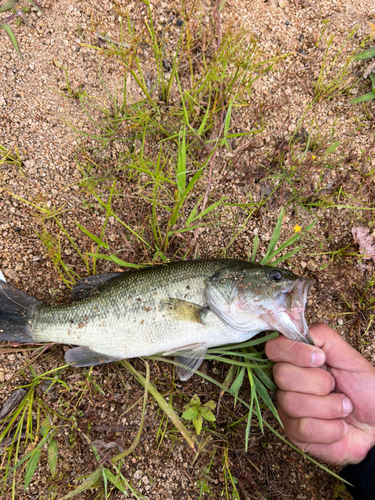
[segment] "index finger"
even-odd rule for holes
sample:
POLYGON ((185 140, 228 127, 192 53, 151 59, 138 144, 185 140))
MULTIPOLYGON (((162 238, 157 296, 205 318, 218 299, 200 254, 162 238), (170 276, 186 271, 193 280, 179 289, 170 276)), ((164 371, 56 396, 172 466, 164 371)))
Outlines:
POLYGON ((278 362, 286 362, 301 367, 315 367, 322 366, 326 360, 326 356, 323 350, 317 347, 312 345, 290 340, 282 335, 267 342, 265 350, 267 356, 271 361, 278 362))

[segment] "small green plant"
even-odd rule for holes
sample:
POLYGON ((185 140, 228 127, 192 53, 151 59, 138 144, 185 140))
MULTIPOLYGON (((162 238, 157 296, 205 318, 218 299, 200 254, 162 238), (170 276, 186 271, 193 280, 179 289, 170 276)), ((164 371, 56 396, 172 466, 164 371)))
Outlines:
POLYGON ((203 420, 210 422, 214 422, 216 419, 214 415, 211 410, 215 410, 216 406, 215 402, 211 400, 204 404, 201 403, 200 398, 196 395, 194 395, 189 403, 184 406, 185 410, 182 415, 182 418, 192 422, 195 428, 197 435, 200 435, 202 428, 203 420))
MULTIPOLYGON (((369 77, 370 79, 372 90, 370 92, 351 100, 350 102, 351 104, 367 102, 375 99, 375 61, 373 61, 368 67, 365 72, 363 76, 365 78, 369 77)), ((356 61, 362 60, 366 60, 371 58, 375 58, 375 47, 368 49, 359 53, 355 54, 352 59, 356 61)))
MULTIPOLYGON (((16 26, 20 26, 21 20, 27 24, 29 24, 25 15, 25 14, 29 12, 29 7, 26 6, 22 7, 18 7, 16 4, 16 0, 8 0, 4 5, 0 6, 0 13, 8 11, 12 11, 14 13, 7 17, 0 20, 0 29, 2 29, 6 32, 10 39, 16 51, 22 60, 22 55, 20 51, 18 42, 16 37, 12 29, 8 23, 14 19, 16 26)), ((37 2, 34 0, 26 0, 31 4, 42 14, 44 14, 37 2)))
POLYGON ((15 165, 19 170, 20 174, 21 172, 22 177, 25 177, 22 167, 23 162, 21 160, 17 146, 14 146, 14 152, 13 154, 12 149, 8 149, 4 146, 0 144, 0 167, 4 166, 8 166, 11 167, 15 165))
POLYGON ((350 91, 358 81, 357 76, 350 73, 350 65, 352 61, 352 55, 348 56, 343 59, 347 45, 353 38, 358 29, 357 25, 347 36, 345 41, 333 55, 332 52, 334 35, 331 35, 328 40, 324 40, 324 36, 327 26, 326 26, 323 31, 316 46, 322 41, 327 44, 324 54, 323 59, 317 80, 314 85, 314 92, 316 100, 326 99, 330 100, 350 91))

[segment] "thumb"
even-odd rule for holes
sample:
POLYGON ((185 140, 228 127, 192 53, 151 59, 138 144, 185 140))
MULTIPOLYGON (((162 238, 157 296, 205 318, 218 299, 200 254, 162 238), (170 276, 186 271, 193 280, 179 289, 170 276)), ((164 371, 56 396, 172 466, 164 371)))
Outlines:
POLYGON ((310 333, 314 341, 315 346, 319 347, 326 353, 326 364, 333 368, 352 370, 357 371, 368 370, 368 361, 358 352, 352 347, 335 331, 327 325, 323 323, 315 323, 309 327, 310 333))

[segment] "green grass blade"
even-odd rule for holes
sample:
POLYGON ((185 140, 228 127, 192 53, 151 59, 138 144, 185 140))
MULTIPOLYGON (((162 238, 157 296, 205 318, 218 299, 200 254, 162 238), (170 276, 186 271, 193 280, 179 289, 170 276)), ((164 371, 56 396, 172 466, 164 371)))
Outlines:
MULTIPOLYGON (((305 228, 304 228, 302 232, 294 235, 285 242, 278 247, 268 258, 268 262, 272 261, 273 258, 287 247, 292 245, 300 238, 301 234, 305 234, 313 228, 318 221, 314 221, 314 222, 310 224, 305 228)), ((300 246, 295 249, 287 254, 281 257, 271 264, 275 265, 289 258, 300 250, 303 246, 300 246)))
POLYGON ((198 130, 198 134, 200 137, 204 133, 207 122, 209 116, 210 110, 211 94, 211 90, 210 88, 206 112, 205 114, 198 130))
POLYGON ((227 196, 223 196, 222 198, 208 207, 202 212, 198 215, 194 217, 191 221, 192 222, 207 215, 209 213, 215 209, 227 199, 227 196))
POLYGON ((251 384, 250 407, 248 415, 248 419, 246 427, 245 440, 245 452, 249 451, 248 450, 248 446, 251 427, 252 420, 253 408, 254 398, 256 397, 254 384, 252 382, 251 384))
POLYGON ((57 441, 55 438, 51 438, 49 442, 48 449, 48 462, 51 474, 53 478, 55 477, 57 460, 58 456, 58 446, 57 441))
POLYGON ((92 474, 86 478, 84 482, 73 491, 69 493, 60 499, 58 500, 69 500, 79 494, 84 492, 95 485, 99 480, 102 475, 102 467, 97 468, 92 474))
POLYGON ((106 249, 110 248, 109 247, 109 245, 101 239, 97 237, 78 223, 75 224, 80 228, 80 230, 84 233, 88 236, 88 237, 94 241, 100 246, 101 246, 106 249))
POLYGON ((224 125, 223 138, 221 142, 221 147, 226 146, 228 150, 229 148, 227 141, 227 138, 230 127, 232 108, 233 104, 233 100, 231 100, 229 104, 225 119, 224 125))
POLYGON ((300 251, 303 247, 303 245, 300 246, 296 248, 272 262, 272 265, 276 266, 281 263, 287 260, 300 251))
POLYGON ((277 389, 277 387, 272 381, 270 377, 266 375, 266 374, 262 369, 254 368, 253 370, 262 383, 273 392, 276 393, 277 389))
POLYGON ((230 388, 230 392, 232 395, 238 392, 242 385, 244 376, 245 374, 245 367, 242 367, 233 383, 230 388))
POLYGON ((253 246, 252 256, 251 258, 251 262, 254 263, 255 261, 258 248, 259 244, 259 239, 258 235, 255 235, 253 246))
POLYGON ((262 337, 258 337, 257 339, 251 340, 238 344, 230 344, 227 346, 219 348, 214 348, 208 349, 207 353, 213 354, 219 352, 221 353, 229 350, 238 349, 242 349, 248 347, 250 347, 264 343, 279 336, 279 332, 274 332, 272 333, 262 337))
POLYGON ((185 126, 182 131, 182 137, 180 136, 180 141, 178 153, 177 174, 177 179, 178 193, 179 199, 181 199, 185 190, 186 186, 186 131, 185 126))
POLYGON ((267 252, 263 259, 260 262, 260 264, 266 264, 270 261, 270 256, 274 250, 280 236, 283 219, 285 211, 284 207, 280 213, 273 233, 268 247, 267 252))
POLYGON ((120 480, 120 479, 115 477, 112 472, 107 469, 104 469, 103 472, 103 477, 107 480, 109 481, 122 493, 127 496, 126 488, 124 486, 120 480))
POLYGON ((365 94, 349 101, 352 104, 366 102, 370 101, 374 99, 375 99, 375 94, 374 92, 370 92, 370 93, 365 94))
POLYGON ((19 48, 18 42, 15 35, 12 30, 10 26, 6 23, 2 23, 4 24, 0 24, 0 27, 4 29, 8 35, 12 43, 20 58, 23 60, 23 58, 19 48))
POLYGON ((255 412, 257 416, 261 432, 264 433, 263 420, 261 413, 261 411, 257 395, 256 393, 254 398, 255 404, 255 412))
POLYGON ((146 267, 140 264, 135 264, 126 262, 113 255, 108 256, 104 254, 91 253, 87 253, 88 256, 94 257, 98 259, 103 259, 109 261, 111 261, 118 265, 137 269, 144 267, 146 267))
POLYGON ((32 479, 36 469, 40 457, 41 451, 40 447, 33 454, 28 462, 26 470, 25 479, 25 484, 24 489, 26 490, 28 487, 32 479))
POLYGON ((16 2, 16 0, 10 0, 10 1, 6 3, 2 6, 0 8, 0 13, 4 12, 8 10, 12 9, 13 6, 16 2))
POLYGON ((366 50, 354 55, 352 58, 354 60, 362 60, 370 58, 375 57, 375 47, 366 50))
POLYGON ((192 209, 186 221, 186 227, 189 227, 191 224, 195 219, 198 209, 199 205, 200 205, 204 198, 204 195, 201 195, 198 200, 197 202, 192 209))
POLYGON ((270 410, 281 426, 283 427, 283 425, 278 414, 277 410, 272 401, 265 387, 261 381, 254 375, 253 374, 256 390, 257 392, 262 399, 263 401, 270 410))
POLYGON ((108 482, 106 473, 106 469, 103 469, 102 474, 103 475, 104 491, 105 497, 104 495, 105 500, 109 499, 108 498, 108 482))
POLYGON ((28 2, 32 4, 42 15, 45 15, 40 6, 35 0, 28 0, 28 2))

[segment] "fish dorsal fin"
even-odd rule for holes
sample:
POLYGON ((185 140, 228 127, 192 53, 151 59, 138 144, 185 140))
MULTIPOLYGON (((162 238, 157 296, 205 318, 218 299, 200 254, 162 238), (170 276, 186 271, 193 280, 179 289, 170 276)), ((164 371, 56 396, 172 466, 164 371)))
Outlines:
POLYGON ((178 376, 181 381, 187 381, 195 372, 199 368, 203 361, 207 351, 206 343, 198 343, 180 347, 179 349, 167 351, 168 352, 163 353, 163 356, 170 355, 176 356, 176 361, 178 364, 177 368, 177 372, 178 376))
POLYGON ((164 307, 167 313, 171 318, 179 320, 188 321, 204 324, 205 322, 205 318, 210 309, 206 307, 198 305, 194 303, 179 299, 173 298, 168 298, 164 303, 164 307))
POLYGON ((80 279, 73 288, 70 294, 70 299, 73 301, 79 301, 87 298, 96 293, 101 286, 111 280, 118 277, 123 275, 123 273, 107 273, 93 276, 89 276, 85 278, 80 279))
POLYGON ((111 356, 96 352, 87 347, 77 347, 69 350, 65 353, 65 361, 70 364, 76 367, 92 366, 102 364, 108 363, 120 360, 124 358, 111 356))

